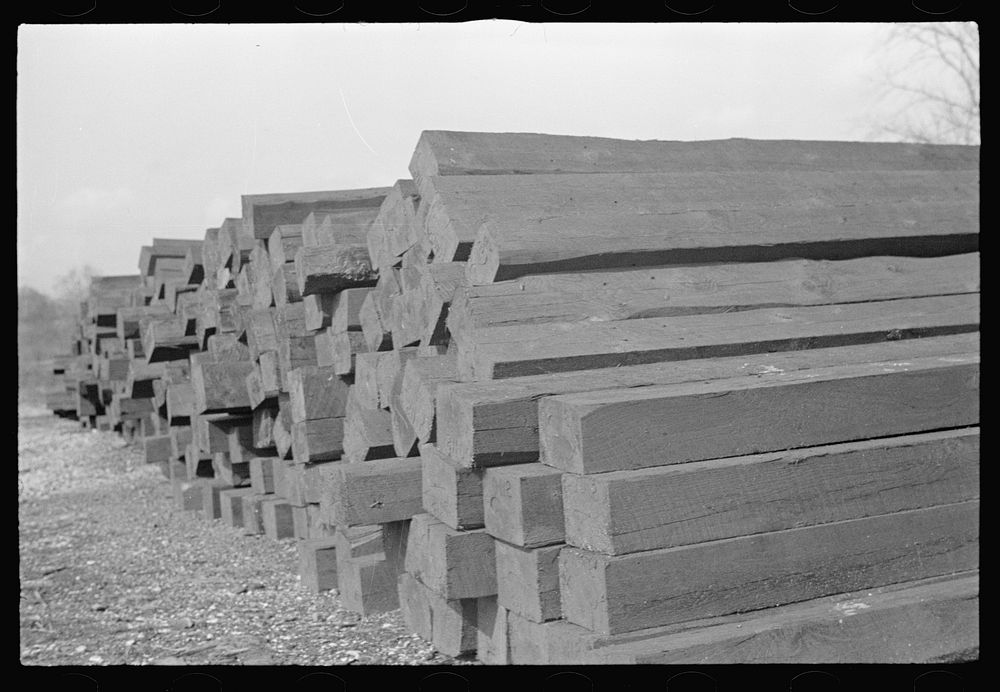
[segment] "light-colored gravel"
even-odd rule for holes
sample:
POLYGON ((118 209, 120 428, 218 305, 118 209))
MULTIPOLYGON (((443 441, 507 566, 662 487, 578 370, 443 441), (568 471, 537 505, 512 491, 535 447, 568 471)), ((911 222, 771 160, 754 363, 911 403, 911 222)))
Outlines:
POLYGON ((246 536, 216 520, 205 520, 201 513, 175 509, 169 483, 156 466, 143 465, 141 450, 112 433, 81 430, 79 423, 55 418, 47 410, 20 405, 18 423, 20 626, 20 660, 25 665, 262 664, 274 665, 417 664, 472 663, 444 657, 406 629, 399 611, 364 619, 342 609, 335 593, 312 594, 298 584, 295 541, 246 536))

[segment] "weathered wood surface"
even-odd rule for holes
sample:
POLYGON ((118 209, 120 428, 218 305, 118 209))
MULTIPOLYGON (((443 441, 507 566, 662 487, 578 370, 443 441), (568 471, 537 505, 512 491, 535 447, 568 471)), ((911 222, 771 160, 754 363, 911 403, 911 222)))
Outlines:
POLYGON ((195 412, 202 413, 249 410, 250 402, 246 387, 246 378, 253 367, 253 363, 249 361, 205 362, 192 360, 191 371, 191 383, 194 390, 195 412))
POLYGON ((417 205, 420 197, 412 180, 399 179, 394 185, 382 204, 375 222, 385 236, 384 243, 390 262, 404 253, 417 242, 418 227, 416 223, 417 205))
MULTIPOLYGON (((507 251, 517 245, 526 255, 504 255, 508 264, 517 265, 590 258, 589 269, 616 260, 615 254, 739 247, 747 244, 747 237, 733 231, 752 228, 765 244, 848 239, 859 224, 870 232, 859 237, 897 237, 890 220, 912 226, 913 235, 929 234, 915 231, 923 226, 932 236, 948 231, 935 229, 932 219, 940 219, 943 208, 962 209, 962 204, 978 205, 978 170, 884 171, 730 171, 663 173, 605 173, 582 175, 488 176, 439 177, 425 182, 434 188, 425 226, 436 261, 462 260, 479 261, 468 249, 486 221, 500 250, 507 251), (549 240, 574 238, 580 247, 558 250, 549 240), (616 242, 602 245, 595 233, 599 228, 603 236, 619 236, 616 242), (806 215, 818 224, 804 234, 806 215), (822 229, 833 224, 840 235, 822 229), (649 240, 659 234, 661 243, 649 240)), ((961 232, 978 234, 977 227, 961 232)))
MULTIPOLYGON (((170 259, 175 263, 182 265, 189 249, 200 251, 203 240, 177 239, 152 238, 152 246, 142 246, 139 259, 139 268, 141 276, 153 276, 158 268, 167 264, 170 259)), ((132 279, 132 277, 117 277, 132 279)), ((133 279, 132 284, 137 282, 133 279)))
POLYGON ((260 374, 262 392, 265 398, 272 398, 278 396, 281 390, 281 376, 277 351, 266 351, 259 354, 258 367, 260 374))
POLYGON ((372 268, 367 247, 359 245, 334 245, 311 248, 303 247, 296 252, 294 263, 299 292, 302 296, 318 293, 331 293, 348 288, 374 286, 379 273, 372 268))
POLYGON ((345 210, 315 215, 311 224, 308 217, 303 223, 303 247, 314 248, 335 245, 366 245, 366 237, 378 213, 378 207, 369 207, 352 210, 345 210))
POLYGON ((272 434, 279 457, 286 459, 291 456, 292 435, 291 431, 292 425, 290 407, 290 402, 287 393, 282 392, 278 396, 278 414, 275 418, 272 434))
POLYGON ((284 306, 302 302, 302 294, 299 286, 298 269, 295 263, 290 262, 282 265, 275 270, 271 277, 271 289, 275 306, 284 306))
POLYGON ((168 422, 172 425, 188 425, 190 418, 194 412, 194 390, 190 382, 176 382, 168 385, 166 389, 166 409, 168 422))
POLYGON ((447 599, 475 598, 497 594, 494 539, 482 530, 466 531, 454 530, 427 513, 416 513, 411 520, 407 545, 405 570, 432 590, 447 599))
POLYGON ((543 622, 561 618, 561 607, 558 556, 564 546, 560 544, 535 548, 521 548, 497 539, 495 545, 498 604, 506 609, 534 622, 543 622))
POLYGON ((472 331, 468 343, 458 345, 458 366, 463 379, 495 379, 584 369, 609 368, 647 363, 831 346, 840 346, 978 331, 980 303, 978 294, 815 306, 763 309, 720 315, 702 315, 641 319, 601 323, 561 323, 488 328, 472 331))
POLYGON ((752 376, 704 382, 563 395, 543 400, 539 407, 540 460, 545 464, 574 473, 598 473, 673 464, 973 425, 979 425, 979 352, 958 356, 822 368, 778 374, 766 380, 752 376))
POLYGON ((253 415, 254 447, 261 450, 274 448, 275 444, 273 436, 274 423, 278 413, 276 400, 272 400, 268 405, 264 405, 254 408, 253 415))
POLYGON ((326 293, 319 293, 305 296, 302 300, 304 307, 305 326, 307 330, 314 331, 324 329, 330 325, 334 305, 338 294, 326 293))
POLYGON ((857 589, 870 588, 979 568, 979 501, 970 501, 947 505, 710 542, 612 557, 568 547, 560 553, 560 580, 564 618, 598 633, 610 634, 779 605, 857 589), (713 566, 711 580, 703 579, 706 564, 713 566))
POLYGON ((290 427, 292 455, 297 463, 327 461, 339 459, 343 451, 344 417, 331 417, 327 418, 314 419, 291 423, 290 427))
POLYGON ((273 540, 277 540, 294 537, 294 527, 292 513, 292 507, 286 500, 277 498, 270 498, 260 503, 260 508, 263 531, 265 535, 273 540))
POLYGON ((380 407, 388 409, 391 405, 392 397, 398 395, 401 390, 403 371, 406 362, 417 357, 416 347, 407 347, 386 352, 378 358, 376 366, 376 380, 380 407))
POLYGON ((766 380, 779 373, 812 368, 890 360, 901 362, 923 357, 955 355, 979 351, 979 337, 977 333, 831 348, 813 349, 653 364, 525 377, 477 383, 443 384, 437 390, 436 418, 438 447, 463 466, 491 466, 533 462, 538 460, 538 401, 544 397, 569 393, 717 379, 752 374, 766 380))
POLYGON ((431 643, 436 650, 446 655, 457 656, 475 651, 477 640, 476 621, 477 599, 448 600, 434 592, 409 573, 405 572, 398 576, 399 603, 407 628, 431 643))
POLYGON ((337 588, 337 576, 336 547, 334 537, 302 540, 297 542, 298 559, 298 572, 302 586, 312 593, 318 593, 337 588))
POLYGON ((276 226, 267 240, 267 249, 270 267, 272 273, 279 267, 294 260, 295 253, 303 244, 303 229, 302 224, 286 224, 276 226))
POLYGON ((284 338, 279 338, 278 349, 278 366, 282 384, 282 389, 287 390, 287 379, 290 372, 297 367, 312 366, 317 362, 316 357, 315 338, 312 334, 304 336, 291 336, 284 338))
POLYGON ((342 379, 332 367, 323 368, 316 366, 301 366, 289 371, 288 381, 289 385, 288 390, 290 398, 292 419, 293 423, 320 418, 340 417, 344 415, 347 394, 350 384, 342 379))
POLYGON ((715 460, 644 470, 585 475, 563 474, 562 493, 567 543, 586 550, 617 555, 958 502, 979 497, 979 427, 974 427, 715 460))
POLYGON ((133 307, 119 307, 116 311, 116 336, 121 339, 132 339, 140 337, 140 322, 143 317, 154 315, 165 315, 170 313, 169 308, 162 304, 133 307))
POLYGON ((823 170, 860 171, 899 170, 979 170, 979 146, 825 141, 736 139, 692 141, 629 140, 529 133, 492 133, 428 130, 422 132, 409 165, 409 170, 420 193, 429 198, 426 180, 432 176, 569 173, 632 172, 810 171, 823 170))
POLYGON ((382 555, 373 555, 342 559, 338 549, 338 588, 340 592, 339 598, 344 609, 357 613, 365 617, 399 609, 398 592, 396 588, 397 576, 388 562, 382 555))
POLYGON ((453 340, 466 341, 471 330, 480 328, 553 322, 593 321, 597 322, 783 307, 973 293, 979 291, 979 253, 932 258, 870 257, 835 262, 800 260, 604 272, 535 275, 485 286, 459 288, 448 312, 447 326, 453 340))
POLYGON ((384 351, 392 348, 391 333, 383 323, 379 315, 375 296, 370 292, 363 300, 359 313, 359 320, 366 343, 370 351, 384 351))
POLYGON ((277 336, 274 323, 274 311, 270 308, 250 310, 243 322, 243 326, 247 345, 252 359, 257 360, 264 351, 276 351, 278 347, 277 336))
POLYGON ((251 237, 263 239, 268 238, 276 226, 287 224, 301 224, 310 213, 328 212, 364 208, 378 208, 391 188, 368 188, 349 190, 245 195, 241 196, 243 225, 247 234, 251 237))
POLYGON ((420 344, 427 319, 423 308, 424 294, 421 290, 404 291, 392 299, 388 323, 392 336, 394 347, 398 348, 420 344))
POLYGON ((561 472, 544 465, 536 463, 487 469, 483 478, 484 524, 488 533, 511 544, 529 548, 564 542, 565 534, 561 479, 561 472))
POLYGON ((420 290, 424 293, 423 304, 424 329, 421 339, 421 345, 445 344, 449 341, 447 322, 451 302, 459 287, 466 282, 464 262, 436 262, 423 267, 424 273, 420 290))
POLYGON ((507 613, 506 609, 499 605, 496 596, 489 596, 477 599, 476 628, 477 637, 476 650, 477 660, 486 665, 509 665, 507 613))
POLYGON ((328 327, 317 331, 314 336, 314 344, 316 352, 316 364, 320 367, 331 367, 335 364, 334 347, 334 337, 328 327))
POLYGON ((350 463, 338 464, 335 472, 324 490, 322 503, 329 518, 338 525, 349 526, 360 526, 407 519, 422 511, 421 502, 420 459, 403 459, 391 458, 356 464, 350 463))
POLYGON ((256 494, 252 487, 245 487, 241 488, 231 488, 220 490, 219 496, 220 500, 221 518, 226 525, 242 529, 244 525, 242 513, 243 505, 243 498, 256 494))
POLYGON ((361 331, 360 311, 365 298, 373 289, 369 287, 346 288, 333 296, 332 308, 329 326, 334 333, 349 331, 361 331))
POLYGON ((921 663, 950 658, 979 647, 978 572, 964 573, 844 593, 764 610, 693 621, 610 636, 598 634, 564 621, 547 629, 548 662, 566 665, 621 663, 674 663, 699 664, 722 663, 921 663))
POLYGON ((273 469, 277 459, 273 457, 250 457, 249 462, 250 476, 251 486, 257 494, 274 493, 274 474, 273 469))
POLYGON ((355 358, 354 386, 358 403, 363 407, 369 409, 380 408, 379 402, 377 372, 379 360, 385 356, 387 352, 358 353, 355 358))
POLYGON ((391 424, 391 414, 383 409, 373 409, 359 409, 355 411, 348 411, 345 421, 343 448, 344 459, 351 462, 358 462, 395 457, 391 424))
POLYGON ((394 452, 400 457, 409 457, 418 455, 418 438, 411 424, 403 411, 399 394, 393 394, 390 398, 390 404, 389 409, 394 452))
POLYGON ((427 442, 433 439, 434 432, 436 392, 439 385, 459 381, 457 358, 453 355, 420 356, 418 351, 418 356, 407 361, 403 367, 403 376, 400 387, 400 400, 401 406, 417 437, 422 442, 427 442))
MULTIPOLYGON (((362 333, 358 331, 345 331, 334 334, 331 339, 332 357, 332 367, 337 374, 344 376, 354 373, 357 354, 368 353, 368 345, 362 333)), ((333 328, 329 327, 331 333, 333 328)))
POLYGON ((422 444, 419 448, 422 464, 422 505, 424 510, 451 528, 458 530, 484 528, 483 470, 463 468, 444 455, 432 444, 422 444))

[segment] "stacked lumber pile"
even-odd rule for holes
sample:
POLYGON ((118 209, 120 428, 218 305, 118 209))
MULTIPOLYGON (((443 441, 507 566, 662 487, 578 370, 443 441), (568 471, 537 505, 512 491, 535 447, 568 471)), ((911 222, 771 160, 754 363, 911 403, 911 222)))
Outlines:
POLYGON ((367 242, 380 278, 360 309, 362 334, 345 434, 346 461, 322 498, 339 524, 383 523, 383 536, 405 534, 398 597, 409 626, 451 656, 474 652, 487 663, 920 660, 974 646, 978 555, 978 148, 817 142, 626 142, 593 138, 424 132, 410 166, 414 204, 384 206, 367 242), (903 637, 885 634, 904 625, 913 629, 903 637))
POLYGON ((92 380, 106 411, 66 408, 142 439, 149 462, 160 462, 174 484, 177 503, 251 532, 298 540, 301 582, 313 592, 337 588, 344 606, 365 615, 400 608, 410 628, 448 655, 476 655, 483 663, 539 663, 924 661, 978 647, 979 147, 788 141, 637 142, 585 137, 424 131, 409 166, 412 179, 377 189, 243 196, 242 219, 227 219, 199 241, 156 241, 140 255, 141 278, 114 307, 115 339, 97 344, 99 310, 85 312, 94 329, 81 328, 62 375, 68 384, 92 380), (127 363, 123 387, 109 377, 120 352, 127 363))

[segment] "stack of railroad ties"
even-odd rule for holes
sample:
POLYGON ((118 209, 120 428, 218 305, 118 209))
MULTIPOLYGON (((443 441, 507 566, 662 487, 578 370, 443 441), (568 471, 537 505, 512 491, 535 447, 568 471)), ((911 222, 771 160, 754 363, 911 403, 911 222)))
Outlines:
POLYGON ((409 627, 447 655, 473 654, 486 663, 537 663, 930 661, 973 655, 978 649, 979 374, 979 147, 876 143, 781 141, 640 142, 582 137, 428 131, 419 140, 407 179, 385 189, 243 196, 243 216, 208 230, 201 241, 156 240, 140 254, 141 277, 114 277, 96 283, 74 351, 90 350, 87 403, 105 405, 93 421, 142 438, 148 461, 162 462, 181 507, 196 508, 250 532, 299 539, 301 581, 314 591, 339 588, 344 606, 365 614, 401 608, 409 627))

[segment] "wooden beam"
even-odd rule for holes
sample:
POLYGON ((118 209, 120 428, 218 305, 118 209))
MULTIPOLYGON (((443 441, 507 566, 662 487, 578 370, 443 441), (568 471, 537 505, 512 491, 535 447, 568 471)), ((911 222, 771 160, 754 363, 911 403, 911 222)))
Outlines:
POLYGON ((299 224, 312 212, 325 211, 334 212, 340 210, 371 207, 377 209, 391 188, 370 188, 349 190, 242 195, 242 215, 245 230, 253 238, 267 239, 276 226, 286 224, 299 224))
POLYGON ((688 267, 667 267, 638 270, 539 275, 483 286, 459 288, 448 313, 447 328, 453 339, 465 342, 474 329, 521 324, 538 324, 551 322, 606 321, 740 311, 750 309, 832 304, 979 292, 979 253, 934 258, 872 257, 832 262, 794 260, 688 267))
POLYGON ((781 373, 805 369, 891 360, 898 362, 933 356, 943 357, 979 351, 979 337, 977 333, 850 346, 725 357, 523 377, 477 383, 443 384, 438 387, 436 409, 437 447, 462 466, 488 466, 535 462, 539 457, 538 434, 538 401, 547 396, 628 387, 639 387, 709 380, 752 374, 764 380, 781 373))
POLYGON ((482 484, 485 528, 491 535, 515 545, 529 548, 565 542, 565 535, 561 480, 562 473, 545 465, 535 463, 487 469, 482 484))
POLYGON ((567 543, 583 549, 614 555, 664 548, 963 501, 979 496, 979 427, 974 427, 737 457, 643 470, 586 475, 563 474, 562 493, 567 543))
POLYGON ((732 139, 682 142, 649 140, 645 141, 527 133, 492 133, 428 130, 422 132, 409 165, 409 171, 422 195, 427 196, 426 179, 432 176, 519 174, 625 172, 809 171, 822 170, 862 171, 897 170, 979 170, 979 146, 854 142, 732 139))
POLYGON ((979 424, 979 353, 962 356, 832 367, 778 374, 767 380, 752 376, 712 381, 558 396, 543 401, 538 408, 542 463, 574 473, 594 473, 650 467, 957 427, 979 424))
POLYGON ((567 620, 598 633, 612 634, 817 598, 849 590, 869 588, 978 568, 979 558, 979 501, 972 501, 941 506, 620 556, 611 557, 567 547, 559 555, 563 614, 567 620), (709 564, 712 578, 703 579, 709 564))
POLYGON ((359 245, 335 245, 312 248, 301 247, 295 254, 295 268, 299 291, 303 296, 316 293, 333 292, 354 287, 374 286, 379 274, 372 268, 367 248, 359 245))
POLYGON ((979 295, 972 294, 862 303, 753 310, 722 315, 697 315, 667 318, 640 319, 606 323, 564 323, 487 328, 473 331, 468 344, 458 346, 458 366, 464 379, 495 379, 564 371, 618 367, 626 365, 832 346, 841 346, 979 331, 979 295))
POLYGON ((392 459, 372 460, 361 464, 338 464, 323 494, 323 504, 328 506, 328 515, 338 526, 358 526, 383 523, 407 519, 422 511, 421 500, 420 459, 392 459))

